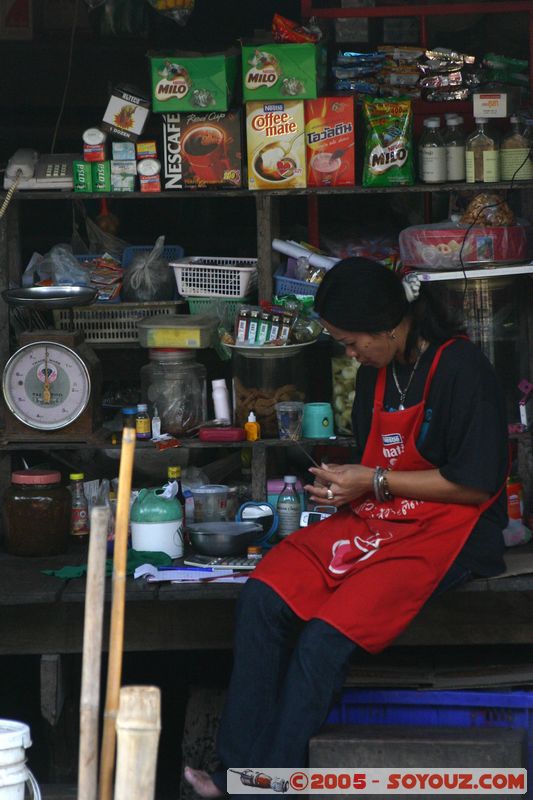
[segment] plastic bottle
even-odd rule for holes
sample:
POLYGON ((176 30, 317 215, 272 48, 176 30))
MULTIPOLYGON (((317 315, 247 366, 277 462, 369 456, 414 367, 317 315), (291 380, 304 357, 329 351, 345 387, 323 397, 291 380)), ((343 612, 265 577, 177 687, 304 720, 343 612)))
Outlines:
POLYGON ((500 157, 498 144, 496 138, 487 129, 487 118, 476 118, 475 122, 477 127, 471 135, 466 140, 466 183, 483 182, 497 182, 500 178, 500 157))
POLYGON ((212 380, 212 393, 214 408, 214 412, 215 418, 229 422, 231 421, 231 415, 228 390, 224 379, 212 380))
POLYGON ((135 419, 136 438, 140 440, 146 440, 152 437, 150 418, 147 409, 148 408, 146 404, 137 404, 137 411, 135 419))
POLYGON ((529 157, 530 148, 533 143, 529 139, 529 133, 522 132, 521 126, 517 116, 510 116, 511 128, 505 135, 502 141, 500 152, 501 180, 505 181, 516 180, 529 180, 533 179, 533 162, 529 157))
POLYGON ((446 181, 446 149, 443 137, 440 131, 440 121, 436 118, 430 118, 424 119, 424 130, 420 138, 418 151, 419 155, 419 176, 421 181, 425 183, 442 183, 446 181))
POLYGON ((182 507, 183 519, 185 525, 186 511, 186 499, 183 491, 181 479, 181 467, 177 466, 169 466, 167 470, 167 476, 169 482, 176 481, 178 485, 178 491, 176 496, 180 503, 182 507))
POLYGON ((248 417, 248 421, 244 424, 244 429, 247 441, 257 441, 261 436, 261 432, 260 425, 257 421, 255 414, 252 410, 248 417))
POLYGON ((465 150, 465 137, 462 125, 464 118, 454 115, 446 118, 446 130, 444 134, 444 139, 446 151, 446 168, 448 181, 465 181, 466 175, 465 150))
POLYGON ((506 489, 507 491, 507 509, 509 520, 522 520, 523 516, 523 486, 520 480, 515 476, 510 476, 507 481, 506 489))
POLYGON ((278 528, 278 534, 282 539, 300 528, 300 518, 302 510, 301 501, 295 487, 297 481, 297 477, 292 475, 286 475, 284 478, 284 487, 278 498, 277 505, 277 512, 279 521, 278 528))
POLYGON ((88 542, 89 534, 88 502, 84 492, 84 473, 71 473, 69 477, 71 482, 70 488, 72 497, 70 533, 77 544, 85 544, 88 542))
POLYGON ((157 407, 154 407, 154 414, 152 418, 151 424, 152 430, 152 438, 160 437, 161 433, 161 420, 158 413, 157 407))

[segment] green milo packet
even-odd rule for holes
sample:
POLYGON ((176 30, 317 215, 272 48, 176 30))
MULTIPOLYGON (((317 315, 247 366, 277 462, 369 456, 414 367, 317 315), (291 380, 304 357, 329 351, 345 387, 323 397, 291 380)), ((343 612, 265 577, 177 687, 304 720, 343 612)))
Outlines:
POLYGON ((410 185, 414 184, 414 172, 411 101, 407 99, 392 99, 368 98, 363 101, 363 108, 366 125, 365 158, 363 173, 363 186, 368 187, 384 187, 410 185))

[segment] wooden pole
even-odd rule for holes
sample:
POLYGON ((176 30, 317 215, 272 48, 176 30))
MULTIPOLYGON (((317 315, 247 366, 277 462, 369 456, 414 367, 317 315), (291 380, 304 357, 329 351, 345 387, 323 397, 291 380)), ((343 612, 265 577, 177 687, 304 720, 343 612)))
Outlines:
POLYGON ((105 567, 108 525, 110 512, 110 508, 101 506, 92 508, 91 516, 85 603, 80 711, 80 734, 77 800, 97 800, 98 757, 98 733, 103 613, 105 586, 105 567))
POLYGON ((116 725, 117 737, 117 762, 114 800, 153 800, 155 793, 157 754, 160 731, 160 689, 153 686, 131 686, 120 689, 120 702, 116 725))
POLYGON ((119 699, 122 665, 124 629, 125 588, 126 576, 127 546, 132 474, 135 448, 135 428, 123 428, 122 439, 114 546, 113 588, 106 697, 104 715, 103 737, 101 751, 99 800, 112 800, 113 773, 115 750, 115 725, 119 699))

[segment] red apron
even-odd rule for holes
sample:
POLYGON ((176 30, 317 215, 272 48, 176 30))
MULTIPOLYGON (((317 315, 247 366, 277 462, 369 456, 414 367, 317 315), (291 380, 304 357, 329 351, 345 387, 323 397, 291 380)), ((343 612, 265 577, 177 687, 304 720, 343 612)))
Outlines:
MULTIPOLYGON (((497 497, 492 497, 482 506, 422 501, 396 497, 390 502, 378 503, 370 492, 344 507, 328 519, 292 534, 274 548, 254 571, 254 577, 271 586, 303 620, 318 618, 327 622, 369 652, 377 653, 394 641, 421 609, 452 564, 484 511, 497 497)), ((421 403, 403 410, 384 412, 383 407, 387 370, 383 368, 379 371, 375 391, 372 424, 361 463, 372 468, 380 466, 400 471, 428 470, 435 468, 419 454, 416 446, 431 382, 444 349, 455 340, 450 340, 438 349, 428 374, 421 403)))

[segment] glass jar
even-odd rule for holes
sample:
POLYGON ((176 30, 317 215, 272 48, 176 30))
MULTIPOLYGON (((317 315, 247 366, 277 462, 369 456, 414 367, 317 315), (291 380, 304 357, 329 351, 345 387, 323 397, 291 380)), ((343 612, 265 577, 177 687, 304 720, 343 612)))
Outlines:
POLYGON ((511 127, 504 137, 502 141, 500 152, 501 176, 501 181, 522 180, 533 180, 533 162, 529 157, 531 142, 529 138, 522 130, 518 116, 511 116, 510 121, 511 127))
POLYGON ((161 421, 162 432, 180 436, 184 434, 190 429, 207 421, 206 368, 195 360, 195 351, 167 348, 149 350, 150 363, 141 368, 141 391, 143 398, 152 408, 156 407, 161 421))
POLYGON ((440 131, 440 122, 438 118, 431 117, 424 120, 424 129, 420 138, 418 151, 419 159, 419 176, 421 181, 425 183, 442 183, 446 181, 446 148, 443 137, 440 131))
POLYGON ((356 359, 346 356, 343 347, 340 352, 334 354, 331 359, 333 397, 332 402, 336 432, 340 434, 351 435, 353 431, 352 426, 352 411, 355 395, 355 384, 357 372, 360 365, 356 359))
POLYGON ((500 165, 499 146, 496 136, 488 130, 486 118, 476 118, 475 122, 477 127, 471 135, 466 140, 466 183, 481 182, 497 182, 500 178, 500 165))
POLYGON ((6 552, 19 556, 48 556, 66 552, 70 525, 71 505, 71 496, 69 490, 61 485, 61 476, 58 471, 34 469, 13 471, 11 478, 11 486, 5 491, 3 506, 4 542, 6 552))
POLYGON ((284 352, 283 346, 270 349, 266 355, 264 351, 255 353, 251 347, 245 354, 237 350, 233 350, 233 381, 235 420, 236 425, 243 427, 247 420, 250 412, 254 412, 261 427, 261 438, 278 438, 276 403, 297 400, 305 402, 307 384, 305 362, 300 351, 284 352))

